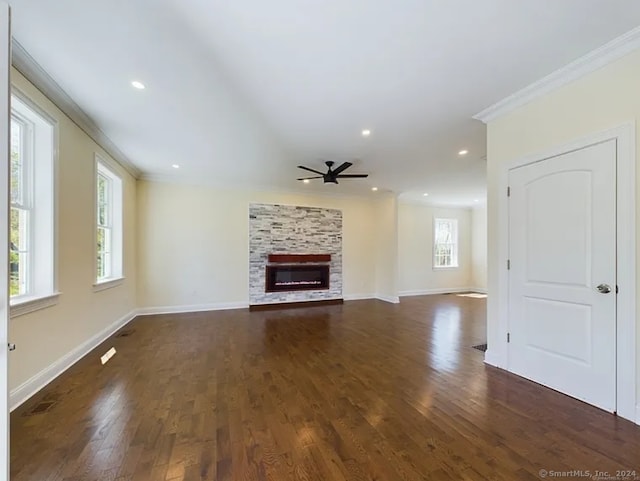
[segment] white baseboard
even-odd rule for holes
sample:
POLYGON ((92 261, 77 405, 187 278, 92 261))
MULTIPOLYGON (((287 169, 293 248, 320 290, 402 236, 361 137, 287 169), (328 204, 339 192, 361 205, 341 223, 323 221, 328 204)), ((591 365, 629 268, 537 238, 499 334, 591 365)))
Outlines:
POLYGON ((219 303, 202 304, 192 305, 168 306, 147 307, 138 309, 138 315, 170 314, 177 313, 183 313, 220 310, 245 309, 249 307, 249 302, 221 302, 219 303))
POLYGON ((375 294, 349 294, 343 296, 344 300, 347 301, 360 300, 373 299, 377 298, 375 294))
POLYGON ((637 405, 636 406, 636 416, 635 423, 638 425, 640 425, 640 404, 639 404, 637 405))
POLYGON ((476 293, 487 294, 487 288, 474 287, 469 289, 471 290, 469 291, 476 293))
POLYGON ((398 296, 397 296, 396 296, 376 295, 375 298, 382 301, 390 303, 397 304, 401 301, 400 300, 398 296))
POLYGON ((485 352, 484 361, 485 363, 492 366, 500 368, 504 368, 502 358, 489 349, 485 352))
POLYGON ((119 329, 127 324, 136 317, 137 313, 135 310, 130 312, 107 327, 71 351, 48 366, 14 389, 10 391, 9 397, 10 411, 12 411, 22 404, 95 348, 119 329))
POLYGON ((416 296, 427 295, 444 294, 459 293, 476 292, 480 292, 480 291, 470 287, 463 287, 461 288, 440 288, 428 289, 412 290, 402 291, 399 293, 400 297, 416 296))

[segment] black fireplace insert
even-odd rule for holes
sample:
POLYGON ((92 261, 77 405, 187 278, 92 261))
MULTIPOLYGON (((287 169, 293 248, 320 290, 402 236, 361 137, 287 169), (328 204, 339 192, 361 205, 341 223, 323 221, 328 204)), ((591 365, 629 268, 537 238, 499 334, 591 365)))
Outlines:
POLYGON ((266 265, 266 275, 265 292, 295 291, 306 290, 318 290, 329 289, 329 265, 266 265))

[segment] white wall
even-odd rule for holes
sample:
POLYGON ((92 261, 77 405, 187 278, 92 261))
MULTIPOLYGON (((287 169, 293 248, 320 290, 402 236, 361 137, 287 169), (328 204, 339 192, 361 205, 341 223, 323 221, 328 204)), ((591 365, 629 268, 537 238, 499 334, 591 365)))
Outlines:
POLYGON ((472 279, 471 284, 474 289, 478 291, 485 291, 487 287, 487 211, 486 206, 480 206, 473 209, 471 213, 471 226, 472 250, 471 254, 472 258, 472 279))
POLYGON ((441 208, 408 203, 399 205, 398 214, 398 249, 399 287, 400 295, 411 295, 442 292, 454 290, 466 290, 472 287, 471 230, 471 213, 469 209, 441 208), (459 242, 459 267, 455 269, 433 269, 433 219, 437 218, 453 218, 458 220, 459 242))
POLYGON ((122 169, 118 170, 123 179, 124 201, 124 274, 126 278, 122 285, 99 292, 94 292, 96 247, 95 240, 94 153, 98 152, 105 158, 110 158, 107 154, 17 71, 12 70, 12 83, 57 122, 59 144, 58 161, 58 198, 57 233, 58 256, 57 260, 59 300, 57 305, 11 319, 9 325, 10 340, 18 346, 10 357, 9 381, 12 394, 18 390, 21 396, 32 394, 29 390, 39 383, 49 381, 49 368, 119 319, 130 316, 136 307, 136 262, 135 258, 136 192, 135 180, 122 169))
MULTIPOLYGON (((138 181, 138 267, 139 271, 138 300, 140 306, 154 310, 183 308, 188 309, 242 306, 248 304, 248 207, 250 203, 272 203, 341 209, 343 213, 343 294, 346 299, 375 296, 377 290, 376 265, 379 260, 376 244, 376 203, 366 198, 343 197, 235 190, 221 190, 213 187, 138 181)), ((394 294, 392 285, 388 294, 394 294)))
MULTIPOLYGON (((517 159, 529 154, 546 150, 584 136, 611 128, 627 122, 636 122, 636 138, 640 139, 637 120, 640 115, 640 97, 637 92, 640 81, 640 50, 635 52, 580 79, 556 90, 488 124, 488 288, 489 292, 487 321, 489 346, 500 343, 497 321, 498 317, 498 272, 502 265, 497 252, 498 232, 498 199, 501 194, 498 184, 501 165, 513 159, 517 159)), ((640 213, 640 196, 636 200, 636 210, 640 213)), ((636 340, 636 345, 640 347, 640 340, 636 340)), ((640 362, 640 355, 636 355, 637 361, 640 362)), ((640 376, 640 365, 636 371, 640 376)), ((636 384, 640 389, 640 379, 636 384)), ((637 332, 640 337, 640 327, 637 332)))

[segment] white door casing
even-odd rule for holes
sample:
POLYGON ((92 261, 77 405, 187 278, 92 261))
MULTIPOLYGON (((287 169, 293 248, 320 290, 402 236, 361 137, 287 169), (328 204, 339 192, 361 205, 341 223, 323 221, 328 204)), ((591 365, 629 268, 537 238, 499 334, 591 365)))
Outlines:
POLYGON ((8 229, 9 223, 9 147, 10 91, 10 12, 9 7, 6 3, 0 2, 0 169, 0 293, 0 356, 0 481, 9 481, 9 416, 8 393, 8 330, 9 308, 9 292, 8 283, 9 261, 8 229))
POLYGON ((511 170, 509 177, 510 194, 509 211, 509 323, 508 370, 611 412, 616 411, 616 202, 616 139, 604 142, 511 170))
POLYGON ((509 184, 509 172, 515 168, 531 164, 613 139, 617 141, 616 205, 617 259, 616 263, 617 283, 620 290, 616 298, 617 318, 616 391, 618 416, 640 424, 640 406, 636 407, 636 354, 637 350, 636 333, 636 130, 635 120, 603 131, 592 133, 545 150, 501 163, 497 166, 497 183, 489 192, 489 226, 493 223, 496 235, 493 240, 496 250, 490 261, 495 276, 493 282, 490 275, 489 295, 496 308, 496 318, 487 324, 488 349, 485 355, 485 363, 503 369, 508 369, 509 295, 509 272, 506 267, 509 256, 509 222, 507 189, 509 184))

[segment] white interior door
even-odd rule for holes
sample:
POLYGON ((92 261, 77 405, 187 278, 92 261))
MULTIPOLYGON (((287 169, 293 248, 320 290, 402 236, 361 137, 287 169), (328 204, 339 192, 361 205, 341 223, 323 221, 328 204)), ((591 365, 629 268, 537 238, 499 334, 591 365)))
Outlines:
POLYGON ((9 135, 10 101, 10 12, 7 4, 0 0, 0 481, 9 481, 9 416, 8 393, 8 325, 9 311, 8 267, 9 239, 8 229, 9 197, 9 135))
POLYGON ((614 413, 616 406, 616 140, 612 140, 511 170, 509 174, 510 195, 509 208, 509 324, 508 367, 510 371, 614 413))

